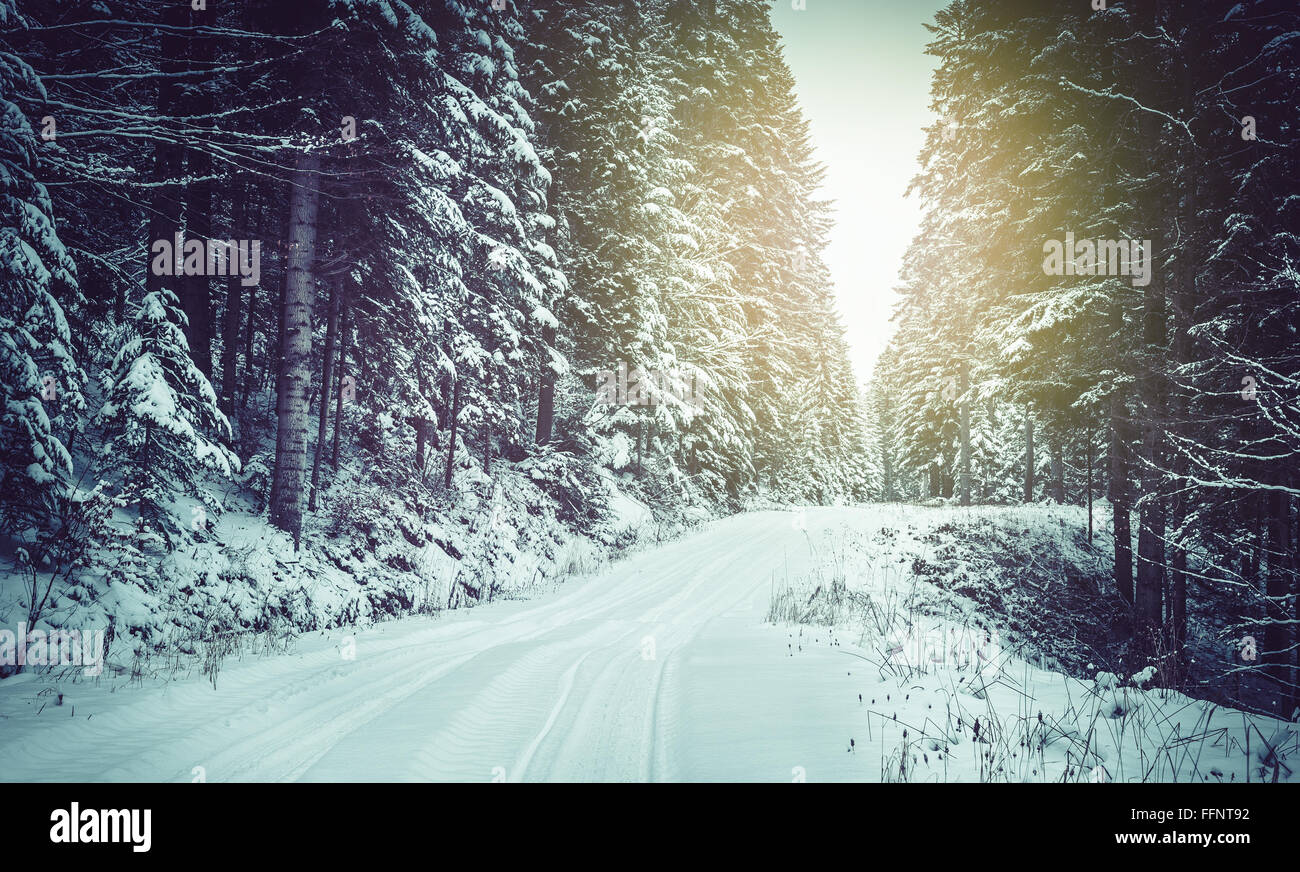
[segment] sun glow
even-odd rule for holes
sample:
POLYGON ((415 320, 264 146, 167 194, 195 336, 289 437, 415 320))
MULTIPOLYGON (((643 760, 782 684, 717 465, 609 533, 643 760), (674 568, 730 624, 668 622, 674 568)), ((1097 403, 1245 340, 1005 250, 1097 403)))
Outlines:
POLYGON ((833 276, 857 378, 864 380, 892 333, 890 318, 899 266, 919 223, 920 202, 903 195, 917 167, 916 157, 924 140, 924 127, 934 123, 935 115, 928 110, 930 75, 935 59, 922 52, 931 35, 923 26, 943 4, 935 0, 902 3, 879 0, 811 0, 800 10, 787 0, 776 0, 772 18, 783 39, 787 60, 797 80, 796 90, 810 123, 817 156, 828 166, 823 195, 835 201, 835 226, 824 258, 833 276))

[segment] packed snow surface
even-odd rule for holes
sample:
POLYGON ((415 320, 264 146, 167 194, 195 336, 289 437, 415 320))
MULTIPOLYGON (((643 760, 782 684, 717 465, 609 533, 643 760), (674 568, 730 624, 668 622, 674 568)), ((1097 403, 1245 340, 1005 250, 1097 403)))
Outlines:
MULTIPOLYGON (((559 781, 724 780, 747 781, 989 781, 1296 780, 1295 726, 1136 685, 1131 678, 1108 675, 1077 680, 996 651, 909 664, 890 660, 903 646, 875 637, 870 628, 768 622, 772 590, 814 571, 844 532, 936 523, 948 510, 879 506, 755 512, 722 519, 683 539, 629 557, 596 576, 569 580, 541 597, 388 622, 355 633, 339 630, 300 636, 286 653, 245 653, 222 664, 215 683, 196 668, 140 678, 110 670, 97 677, 29 671, 0 682, 0 777, 6 780, 137 781, 559 781)), ((849 573, 847 587, 887 605, 884 575, 849 573)))

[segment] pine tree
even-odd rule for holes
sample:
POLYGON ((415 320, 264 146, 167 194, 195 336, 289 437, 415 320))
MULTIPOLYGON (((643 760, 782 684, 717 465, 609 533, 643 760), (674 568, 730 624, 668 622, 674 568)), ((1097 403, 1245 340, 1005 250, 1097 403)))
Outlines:
POLYGON ((134 318, 136 335, 121 348, 104 375, 105 399, 95 418, 102 432, 99 453, 100 466, 121 477, 120 504, 136 506, 141 526, 171 540, 168 509, 180 489, 199 496, 209 505, 213 502, 202 486, 203 476, 212 473, 227 479, 240 469, 238 458, 217 439, 230 433, 228 421, 218 408, 214 389, 190 357, 183 331, 184 317, 175 294, 165 288, 146 295, 134 318))
MULTIPOLYGON (((9 533, 50 523, 56 503, 67 498, 73 466, 67 445, 79 428, 79 412, 85 407, 81 392, 85 377, 75 358, 69 327, 61 304, 77 297, 75 266, 56 232, 51 197, 35 176, 38 136, 13 100, 19 93, 43 98, 44 92, 33 71, 0 39, 0 392, 0 528, 9 533)), ((0 0, 0 27, 11 28, 22 25, 12 0, 0 0)))

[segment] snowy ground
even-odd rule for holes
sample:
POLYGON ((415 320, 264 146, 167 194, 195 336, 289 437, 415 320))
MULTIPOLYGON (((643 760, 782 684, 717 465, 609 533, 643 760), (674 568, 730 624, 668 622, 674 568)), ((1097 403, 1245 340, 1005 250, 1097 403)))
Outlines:
POLYGON ((301 636, 286 653, 246 654, 222 663, 215 685, 196 665, 172 669, 167 679, 107 673, 97 678, 27 672, 0 682, 0 780, 258 781, 465 780, 1005 781, 1298 780, 1297 732, 1278 721, 1134 686, 1129 676, 1081 681, 1030 664, 1000 648, 991 632, 970 645, 970 615, 953 624, 905 609, 907 573, 876 571, 895 554, 845 555, 853 534, 949 520, 950 510, 879 506, 745 514, 716 522, 696 534, 616 564, 600 576, 571 580, 542 597, 390 622, 350 635, 342 630, 301 636), (768 622, 774 593, 825 577, 829 565, 843 572, 850 603, 835 624, 768 622))

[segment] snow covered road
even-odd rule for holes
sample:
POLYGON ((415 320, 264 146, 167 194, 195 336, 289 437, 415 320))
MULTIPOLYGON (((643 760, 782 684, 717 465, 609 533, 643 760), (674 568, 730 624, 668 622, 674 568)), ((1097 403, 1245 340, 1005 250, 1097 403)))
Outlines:
MULTIPOLYGON (((683 539, 633 556, 588 579, 572 579, 540 597, 388 622, 355 633, 337 630, 300 637, 289 654, 247 654, 222 664, 216 687, 194 667, 134 683, 118 673, 87 680, 29 671, 0 682, 0 779, 19 781, 1025 781, 1297 780, 1300 734, 1292 725, 1159 690, 1142 690, 1136 680, 1099 673, 1094 681, 1067 677, 1001 651, 989 661, 897 663, 896 642, 867 627, 766 624, 771 589, 831 567, 880 608, 901 612, 888 587, 916 585, 910 557, 883 544, 905 529, 911 538, 954 517, 950 510, 877 506, 743 514, 719 521, 683 539), (857 535, 858 557, 844 547, 846 529, 857 535)), ((941 640, 952 625, 928 616, 913 627, 941 640)))
MULTIPOLYGON (((862 778, 868 773, 844 764, 853 709, 846 704, 830 706, 844 715, 831 718, 816 698, 835 676, 846 679, 855 662, 831 648, 791 658, 787 630, 763 625, 772 577, 796 576, 808 563, 809 540, 786 512, 764 512, 728 518, 696 534, 617 564, 601 576, 570 581, 554 593, 526 602, 498 603, 431 619, 407 618, 359 632, 353 660, 343 659, 343 631, 305 637, 292 654, 223 665, 217 689, 199 677, 158 686, 128 687, 120 680, 60 684, 64 707, 53 707, 47 679, 26 673, 0 684, 6 719, 0 722, 0 778, 20 780, 189 780, 200 775, 212 781, 499 780, 788 780, 806 771, 824 778, 862 778), (16 703, 21 694, 33 710, 48 702, 38 717, 16 703)), ((811 510, 809 532, 840 522, 848 510, 811 510)))

